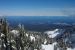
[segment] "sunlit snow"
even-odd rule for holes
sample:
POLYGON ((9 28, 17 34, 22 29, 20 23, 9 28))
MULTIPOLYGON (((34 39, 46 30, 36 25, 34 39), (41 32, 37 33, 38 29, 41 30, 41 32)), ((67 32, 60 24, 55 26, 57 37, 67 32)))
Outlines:
POLYGON ((17 30, 14 30, 10 31, 15 37, 18 36, 19 31, 17 30))
POLYGON ((34 36, 30 36, 31 41, 35 41, 35 37, 34 36))
POLYGON ((52 31, 48 31, 44 32, 48 34, 47 35, 51 38, 53 38, 59 34, 60 33, 56 31, 58 31, 58 29, 56 29, 52 31))
POLYGON ((46 45, 42 44, 42 49, 47 50, 54 50, 54 45, 58 44, 55 42, 56 43, 46 45))
POLYGON ((75 50, 75 48, 71 49, 73 48, 67 48, 67 50, 75 50))

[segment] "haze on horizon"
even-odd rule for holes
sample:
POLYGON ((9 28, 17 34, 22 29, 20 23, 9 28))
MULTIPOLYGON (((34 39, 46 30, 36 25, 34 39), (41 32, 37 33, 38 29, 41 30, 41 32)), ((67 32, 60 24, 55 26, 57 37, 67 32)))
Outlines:
POLYGON ((5 15, 5 16, 65 16, 65 15, 72 14, 72 15, 75 14, 75 0, 0 0, 0 16, 5 15), (69 11, 70 13, 68 13, 69 11), (64 12, 67 11, 67 12, 64 12), (64 13, 66 13, 64 14, 64 13), (67 14, 68 13, 68 14, 67 14))

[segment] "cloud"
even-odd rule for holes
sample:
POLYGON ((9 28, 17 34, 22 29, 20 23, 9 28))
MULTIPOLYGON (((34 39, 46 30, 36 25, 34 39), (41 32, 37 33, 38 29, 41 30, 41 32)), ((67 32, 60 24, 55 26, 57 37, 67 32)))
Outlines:
POLYGON ((63 14, 66 15, 71 16, 75 16, 75 8, 66 8, 63 10, 63 14))
MULTIPOLYGON (((7 10, 9 9, 3 10, 1 10, 0 13, 1 15, 12 16, 65 16, 66 14, 65 15, 63 11, 62 13, 63 9, 61 8, 42 8, 38 9, 15 9, 11 10, 13 9, 7 10)), ((66 10, 66 9, 65 8, 65 10, 66 10)))

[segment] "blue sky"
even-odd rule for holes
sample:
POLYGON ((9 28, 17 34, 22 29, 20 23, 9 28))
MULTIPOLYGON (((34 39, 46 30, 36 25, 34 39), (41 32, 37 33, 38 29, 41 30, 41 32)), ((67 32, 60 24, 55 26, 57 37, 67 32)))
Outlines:
MULTIPOLYGON (((72 11, 75 10, 75 0, 0 0, 0 15, 4 15, 13 16, 64 16, 65 14, 64 15, 64 10, 68 10, 66 11, 71 10, 69 11, 73 10, 72 11)), ((74 11, 74 12, 75 12, 75 11, 74 11)))

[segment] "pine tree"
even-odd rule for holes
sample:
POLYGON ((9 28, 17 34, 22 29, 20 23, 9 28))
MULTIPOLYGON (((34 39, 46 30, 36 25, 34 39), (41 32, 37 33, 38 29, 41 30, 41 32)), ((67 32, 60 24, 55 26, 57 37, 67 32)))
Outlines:
POLYGON ((6 47, 6 49, 4 50, 8 50, 8 46, 7 37, 8 30, 7 32, 8 28, 7 27, 7 22, 5 18, 4 18, 2 31, 5 36, 4 37, 4 43, 6 47))

